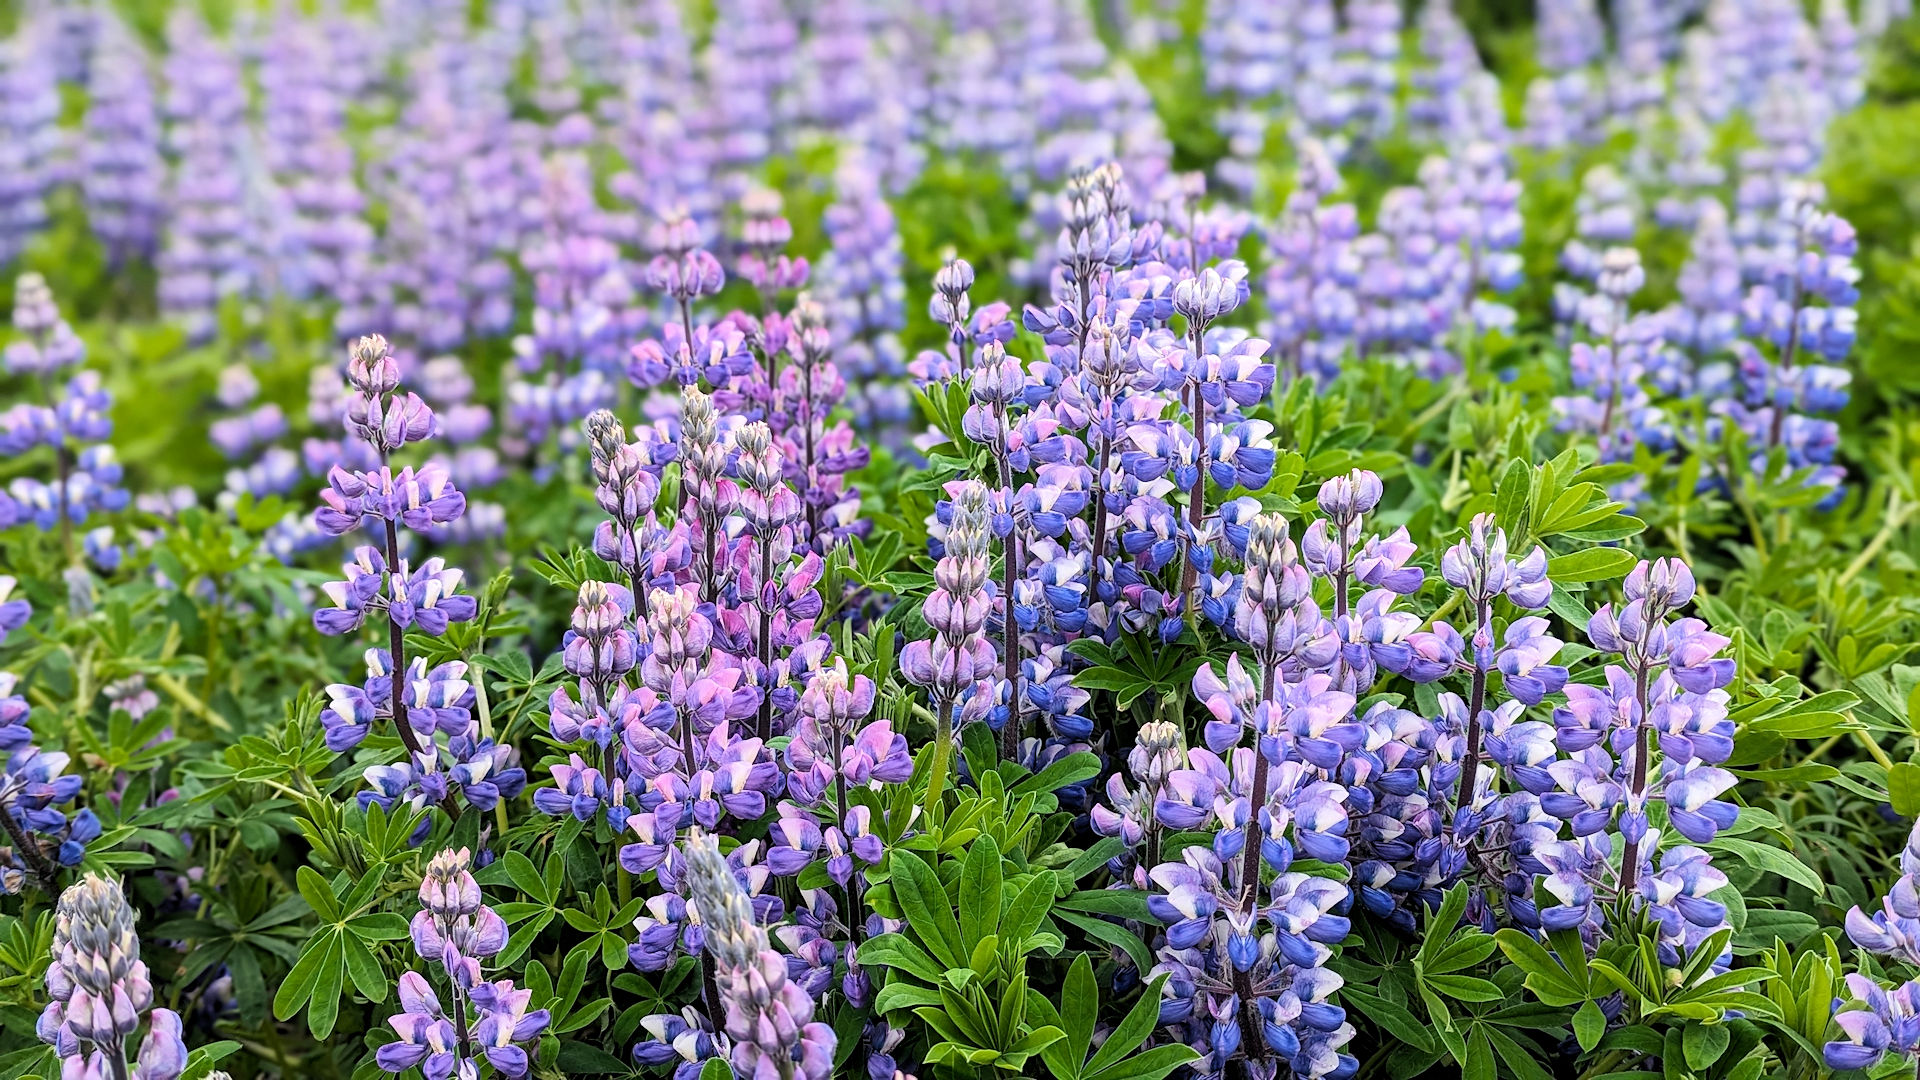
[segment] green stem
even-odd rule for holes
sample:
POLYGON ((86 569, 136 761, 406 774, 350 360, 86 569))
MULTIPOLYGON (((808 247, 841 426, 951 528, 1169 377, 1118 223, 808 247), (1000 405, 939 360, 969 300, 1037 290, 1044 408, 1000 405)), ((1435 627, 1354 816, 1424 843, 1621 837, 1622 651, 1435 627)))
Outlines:
POLYGON ((153 685, 165 692, 190 713, 221 733, 231 733, 233 729, 231 723, 214 711, 197 695, 172 675, 163 673, 152 676, 153 685))
POLYGON ((931 821, 936 824, 943 822, 943 796, 952 748, 953 735, 951 719, 951 701, 936 700, 936 729, 933 748, 933 757, 929 767, 925 803, 926 810, 931 821))
POLYGON ((1879 555, 1916 510, 1920 508, 1920 503, 1903 504, 1899 491, 1892 491, 1889 496, 1887 509, 1883 525, 1855 559, 1851 561, 1836 580, 1836 584, 1843 586, 1849 583, 1869 566, 1879 555))

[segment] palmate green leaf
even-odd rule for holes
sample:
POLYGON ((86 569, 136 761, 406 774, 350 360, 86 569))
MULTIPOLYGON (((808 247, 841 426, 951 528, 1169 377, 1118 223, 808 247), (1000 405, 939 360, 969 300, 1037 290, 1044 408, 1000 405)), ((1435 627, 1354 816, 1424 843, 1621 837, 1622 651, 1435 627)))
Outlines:
POLYGON ((309 866, 300 866, 296 873, 296 881, 301 895, 322 920, 331 923, 342 921, 342 908, 331 886, 323 876, 309 866))
POLYGON ((1050 872, 1043 871, 1030 878, 1015 896, 1002 918, 1002 937, 1019 948, 1024 948, 1028 942, 1039 930, 1053 906, 1056 876, 1050 872))
POLYGON ((1471 976, 1452 974, 1424 976, 1425 984, 1455 1000, 1473 1003, 1481 1003, 1501 1000, 1504 996, 1495 984, 1487 980, 1471 976))
POLYGON ((1497 1070, 1493 1048, 1484 1028, 1475 1028, 1467 1039, 1461 1073, 1463 1080, 1497 1080, 1497 1070))
POLYGON ((874 1012, 885 1014, 900 1009, 941 1005, 940 992, 931 988, 900 981, 890 982, 877 993, 874 1002, 874 1012))
POLYGON ((345 934, 336 931, 325 935, 324 955, 316 970, 311 994, 307 1002, 308 1029, 315 1038, 324 1040, 331 1034, 338 1017, 340 997, 344 989, 345 975, 345 934))
POLYGON ((1553 1080, 1553 1076, 1535 1057, 1525 1044, 1495 1026, 1484 1026, 1478 1029, 1493 1049, 1509 1074, 1520 1080, 1553 1080))
POLYGON ((1141 922, 1151 917, 1146 905, 1145 894, 1132 890, 1081 890, 1060 899, 1057 906, 1063 909, 1095 914, 1111 915, 1141 922))
POLYGON ((1534 476, 1532 467, 1524 460, 1516 459, 1510 462, 1498 485, 1495 500, 1495 516, 1498 523, 1507 530, 1512 543, 1519 546, 1525 539, 1527 518, 1526 509, 1534 476))
POLYGON ((1497 948, 1493 936, 1476 931, 1469 931, 1457 935, 1440 953, 1424 964, 1424 970, 1430 975, 1446 974, 1477 965, 1488 957, 1497 948))
POLYGON ((893 967, 907 972, 929 983, 937 982, 943 977, 944 971, 921 947, 902 934, 884 934, 859 945, 859 963, 864 966, 893 967))
POLYGON ((1419 948, 1415 955, 1415 961, 1424 967, 1439 955, 1448 939, 1458 925, 1468 903, 1468 889, 1463 883, 1445 893, 1441 907, 1429 919, 1419 948))
POLYGON ((289 1019, 312 998, 321 976, 322 967, 330 964, 337 969, 341 961, 337 938, 339 931, 332 928, 324 928, 312 938, 276 992, 274 999, 274 1015, 281 1020, 289 1019))
POLYGON ((362 996, 373 1002, 385 1001, 390 986, 385 973, 367 946, 359 937, 352 934, 340 935, 346 969, 354 987, 362 996))
POLYGON ((1525 987, 1543 1003, 1555 1006, 1570 1006, 1589 1000, 1585 975, 1577 976, 1566 968, 1538 941, 1521 931, 1511 928, 1503 928, 1494 935, 1496 943, 1506 958, 1525 973, 1525 987))
POLYGON ((1059 1080, 1071 1080, 1078 1076, 1089 1051, 1099 1012, 1099 992, 1093 976, 1091 957, 1083 953, 1076 958, 1065 980, 1061 1002, 1064 1013, 1055 1012, 1064 1037, 1046 1049, 1044 1056, 1050 1069, 1059 1080))
POLYGON ((1157 1025, 1161 992, 1167 976, 1163 974, 1152 980, 1144 990, 1132 1009, 1087 1064, 1083 1075, 1091 1077, 1111 1068, 1144 1043, 1157 1025))
POLYGON ((1011 794, 1019 795, 1029 793, 1049 793, 1098 775, 1102 767, 1100 758, 1093 753, 1081 752, 1068 755, 1050 763, 1040 771, 1014 785, 1010 790, 1011 794))
POLYGON ((1156 1047, 1126 1058, 1099 1072, 1086 1075, 1086 1080, 1160 1080, 1200 1057, 1197 1051, 1184 1044, 1171 1044, 1156 1047))

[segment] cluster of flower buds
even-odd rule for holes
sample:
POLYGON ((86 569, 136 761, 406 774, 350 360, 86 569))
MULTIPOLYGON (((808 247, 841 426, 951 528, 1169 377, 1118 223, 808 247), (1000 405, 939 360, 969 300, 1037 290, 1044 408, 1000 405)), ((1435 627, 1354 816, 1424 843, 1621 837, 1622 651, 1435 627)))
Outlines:
POLYGON ((730 1061, 736 1075, 751 1077, 790 1077, 799 1080, 824 1080, 832 1074, 837 1039, 831 1026, 814 1020, 815 1002, 805 989, 788 977, 788 958, 774 950, 748 896, 712 837, 696 831, 683 846, 692 905, 698 908, 705 931, 705 947, 724 1014, 723 1028, 731 1044, 730 1061))
POLYGON ((87 1080, 174 1080, 185 1071, 188 1054, 180 1016, 172 1010, 155 1006, 153 989, 134 926, 135 915, 118 882, 91 874, 62 893, 55 911, 53 958, 45 976, 50 1000, 38 1023, 38 1034, 62 1059, 62 1075, 87 1080), (126 1061, 126 1040, 146 1025, 135 1063, 126 1061))
POLYGON ((485 980, 480 963, 504 950, 509 932, 500 916, 487 904, 470 869, 471 853, 466 849, 441 851, 429 861, 418 893, 422 909, 411 922, 411 938, 417 954, 446 977, 447 1008, 430 980, 415 970, 400 977, 398 992, 402 1012, 389 1018, 398 1039, 377 1049, 375 1060, 382 1070, 396 1075, 417 1067, 434 1076, 476 1075, 483 1061, 499 1075, 519 1080, 530 1073, 531 1059, 525 1045, 537 1039, 552 1020, 547 1009, 531 1010, 532 990, 516 988, 510 980, 485 980))
MULTIPOLYGON (((659 427, 640 427, 631 442, 623 425, 610 411, 602 410, 590 414, 583 425, 594 479, 596 502, 608 516, 595 530, 594 553, 626 573, 629 595, 642 604, 651 589, 683 568, 674 558, 673 551, 686 551, 683 538, 675 545, 655 514, 665 467, 678 457, 679 449, 659 427)), ((647 614, 643 608, 635 615, 643 623, 647 614)))
POLYGON ((934 633, 930 639, 909 641, 900 655, 900 672, 908 682, 927 689, 944 739, 960 724, 986 719, 994 704, 998 656, 985 634, 992 601, 988 490, 977 481, 962 481, 951 487, 939 561, 935 567, 934 589, 923 606, 923 616, 934 633))

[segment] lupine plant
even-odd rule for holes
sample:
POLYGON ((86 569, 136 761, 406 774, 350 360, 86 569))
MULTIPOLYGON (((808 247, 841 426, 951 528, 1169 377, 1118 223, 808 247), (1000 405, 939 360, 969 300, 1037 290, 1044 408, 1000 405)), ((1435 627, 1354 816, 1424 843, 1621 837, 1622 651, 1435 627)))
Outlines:
POLYGON ((1896 0, 1269 4, 670 1, 109 8, 49 0, 11 13, 0 49, 0 252, 13 318, 0 351, 0 1073, 88 1078, 669 1076, 677 1080, 1314 1078, 1853 1080, 1920 1068, 1920 666, 1913 305, 1910 78, 1920 32, 1896 0))

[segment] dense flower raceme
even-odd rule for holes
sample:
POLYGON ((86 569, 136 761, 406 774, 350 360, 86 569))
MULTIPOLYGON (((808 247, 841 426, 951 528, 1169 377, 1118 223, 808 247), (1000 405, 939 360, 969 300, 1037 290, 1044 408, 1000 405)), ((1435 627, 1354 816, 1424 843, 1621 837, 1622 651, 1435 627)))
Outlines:
MULTIPOLYGON (((129 504, 127 492, 119 486, 124 472, 108 439, 112 435, 111 400, 97 372, 78 369, 87 356, 85 346, 62 317, 44 280, 37 274, 23 274, 16 283, 12 324, 19 337, 3 350, 7 373, 33 383, 37 403, 19 402, 0 413, 0 454, 17 457, 46 446, 54 460, 37 475, 17 476, 0 497, 0 529, 28 520, 42 530, 59 529, 71 556, 73 528, 93 514, 118 510, 129 504)), ((89 537, 88 552, 103 569, 111 570, 120 558, 109 531, 103 540, 89 537)))
POLYGON ((384 340, 376 336, 356 343, 347 370, 352 390, 344 412, 348 439, 369 448, 378 466, 354 470, 335 464, 314 520, 323 532, 338 535, 364 528, 384 536, 384 545, 357 546, 340 579, 322 586, 329 603, 314 610, 313 623, 325 635, 357 633, 371 619, 386 626, 386 646, 367 649, 365 682, 329 685, 323 719, 328 746, 340 753, 359 745, 381 720, 391 720, 407 754, 399 763, 368 766, 361 802, 438 804, 457 815, 461 799, 481 811, 518 794, 526 782, 514 748, 497 745, 474 716, 475 692, 461 660, 429 667, 423 657, 405 657, 404 635, 409 629, 438 636, 451 624, 475 617, 476 599, 459 591, 464 575, 435 556, 416 565, 400 556, 400 529, 427 535, 463 514, 466 500, 438 464, 394 469, 389 460, 395 451, 433 436, 436 415, 415 393, 399 393, 399 366, 384 340))
POLYGON ((486 903, 470 870, 469 850, 441 851, 428 864, 419 891, 421 908, 411 922, 411 938, 416 954, 444 978, 445 1006, 433 980, 411 969, 399 977, 398 998, 402 1011, 388 1020, 398 1038, 378 1049, 374 1059, 385 1072, 398 1074, 417 1067, 430 1076, 472 1076, 483 1061, 495 1074, 517 1080, 529 1074, 531 1060, 526 1044, 535 1041, 551 1022, 547 1009, 531 1009, 532 992, 506 979, 486 980, 482 965, 505 949, 508 933, 504 920, 486 903))
POLYGON ((723 1030, 731 1045, 729 1056, 735 1075, 763 1080, 798 1078, 824 1080, 832 1074, 836 1037, 829 1025, 814 1020, 815 1002, 807 990, 790 978, 788 959, 773 948, 751 900, 712 838, 697 830, 686 841, 684 852, 691 904, 699 908, 705 929, 706 947, 724 1015, 723 1030))
POLYGON ((55 914, 52 961, 45 976, 50 1000, 37 1025, 40 1038, 54 1047, 62 1061, 62 1076, 89 1080, 175 1080, 186 1068, 188 1051, 182 1037, 182 1018, 170 1009, 154 1006, 154 991, 134 927, 135 915, 118 882, 91 874, 62 893, 55 914), (146 1026, 134 1063, 126 1060, 126 1039, 146 1026))

